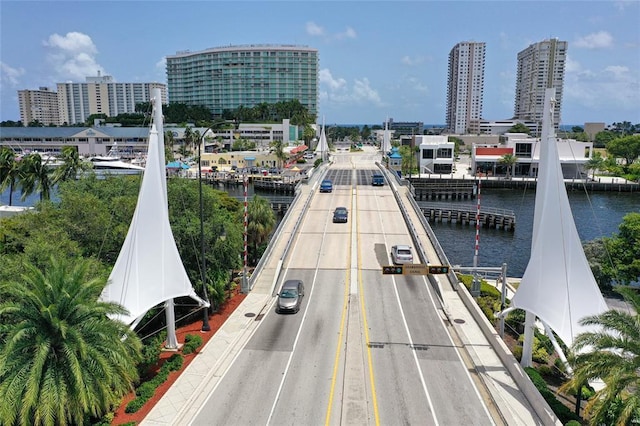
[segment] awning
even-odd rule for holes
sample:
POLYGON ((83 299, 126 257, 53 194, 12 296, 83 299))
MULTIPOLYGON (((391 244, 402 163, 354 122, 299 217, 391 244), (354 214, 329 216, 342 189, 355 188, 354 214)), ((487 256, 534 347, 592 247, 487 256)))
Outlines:
POLYGON ((291 154, 295 154, 301 152, 302 152, 308 149, 308 146, 304 145, 299 145, 301 146, 294 147, 291 151, 290 150, 291 154))
POLYGON ((245 157, 244 160, 247 161, 254 161, 257 159, 254 157, 245 157))

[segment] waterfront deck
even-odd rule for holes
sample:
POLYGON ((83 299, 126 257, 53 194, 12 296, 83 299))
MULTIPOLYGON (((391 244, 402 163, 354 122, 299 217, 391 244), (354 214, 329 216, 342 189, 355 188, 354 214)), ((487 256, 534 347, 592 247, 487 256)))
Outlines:
MULTIPOLYGON (((427 220, 431 222, 444 222, 459 223, 465 225, 476 225, 477 205, 469 204, 445 203, 418 202, 419 207, 427 220)), ((516 218, 515 214, 512 210, 488 207, 481 207, 479 217, 480 226, 490 228, 501 229, 512 232, 515 231, 516 222, 516 218)))

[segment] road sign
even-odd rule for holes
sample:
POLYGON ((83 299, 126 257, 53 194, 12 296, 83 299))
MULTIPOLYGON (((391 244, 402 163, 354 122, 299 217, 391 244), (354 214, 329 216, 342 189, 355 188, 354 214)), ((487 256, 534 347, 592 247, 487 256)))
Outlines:
POLYGON ((447 274, 449 271, 449 267, 444 265, 429 265, 428 268, 428 273, 431 274, 447 274))
POLYGON ((383 266, 382 269, 382 273, 385 274, 403 274, 403 266, 383 266))
POLYGON ((403 265, 403 274, 408 275, 427 275, 428 271, 428 266, 424 264, 407 264, 403 265))

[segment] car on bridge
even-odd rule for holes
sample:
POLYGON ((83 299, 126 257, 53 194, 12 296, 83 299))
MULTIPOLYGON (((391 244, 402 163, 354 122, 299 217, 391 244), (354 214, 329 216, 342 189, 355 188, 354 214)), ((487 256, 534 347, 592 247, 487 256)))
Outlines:
POLYGON ((320 192, 326 192, 331 193, 333 188, 332 181, 328 179, 326 179, 322 181, 320 187, 320 192))
POLYGON ((373 174, 372 177, 372 186, 384 186, 384 179, 383 175, 379 174, 373 174))
POLYGON ((333 223, 347 223, 348 221, 348 211, 346 207, 337 207, 334 212, 333 215, 333 223))
POLYGON ((393 245, 391 251, 391 257, 393 264, 413 264, 413 257, 411 247, 407 245, 393 245))
POLYGON ((304 294, 304 285, 302 280, 295 279, 285 281, 278 295, 278 298, 276 306, 276 313, 287 313, 285 312, 297 313, 300 309, 300 308, 304 294))

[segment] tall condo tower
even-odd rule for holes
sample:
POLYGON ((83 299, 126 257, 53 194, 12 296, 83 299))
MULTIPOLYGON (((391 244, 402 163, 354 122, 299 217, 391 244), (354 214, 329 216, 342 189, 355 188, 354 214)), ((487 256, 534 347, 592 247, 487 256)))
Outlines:
POLYGON ((554 88, 556 96, 556 108, 554 109, 553 124, 557 128, 560 122, 562 102, 564 74, 568 42, 556 39, 551 39, 532 44, 517 54, 517 74, 515 96, 514 118, 542 123, 545 93, 546 88, 554 88))
POLYGON ((243 45, 212 48, 197 52, 184 51, 167 57, 167 78, 170 102, 177 102, 195 106, 203 106, 211 110, 215 117, 220 117, 225 110, 232 110, 241 106, 249 108, 264 103, 270 104, 297 99, 309 112, 311 116, 316 116, 318 111, 318 70, 319 62, 317 49, 302 46, 286 45, 243 45))
POLYGON ((151 101, 151 91, 156 88, 161 90, 163 103, 166 103, 167 95, 166 85, 162 83, 116 83, 111 76, 98 74, 97 76, 86 77, 86 83, 57 83, 59 119, 60 124, 66 123, 70 125, 85 122, 90 115, 97 114, 105 114, 110 117, 125 113, 134 113, 136 104, 151 101))
POLYGON ((458 134, 479 132, 479 122, 482 117, 484 81, 484 72, 486 44, 482 42, 462 42, 455 45, 449 54, 448 71, 447 104, 446 123, 448 131, 458 134))
POLYGON ((46 126, 59 124, 58 107, 58 97, 56 92, 51 90, 47 87, 40 87, 39 90, 18 90, 19 105, 20 111, 20 115, 23 126, 27 126, 31 122, 36 120, 46 126))

